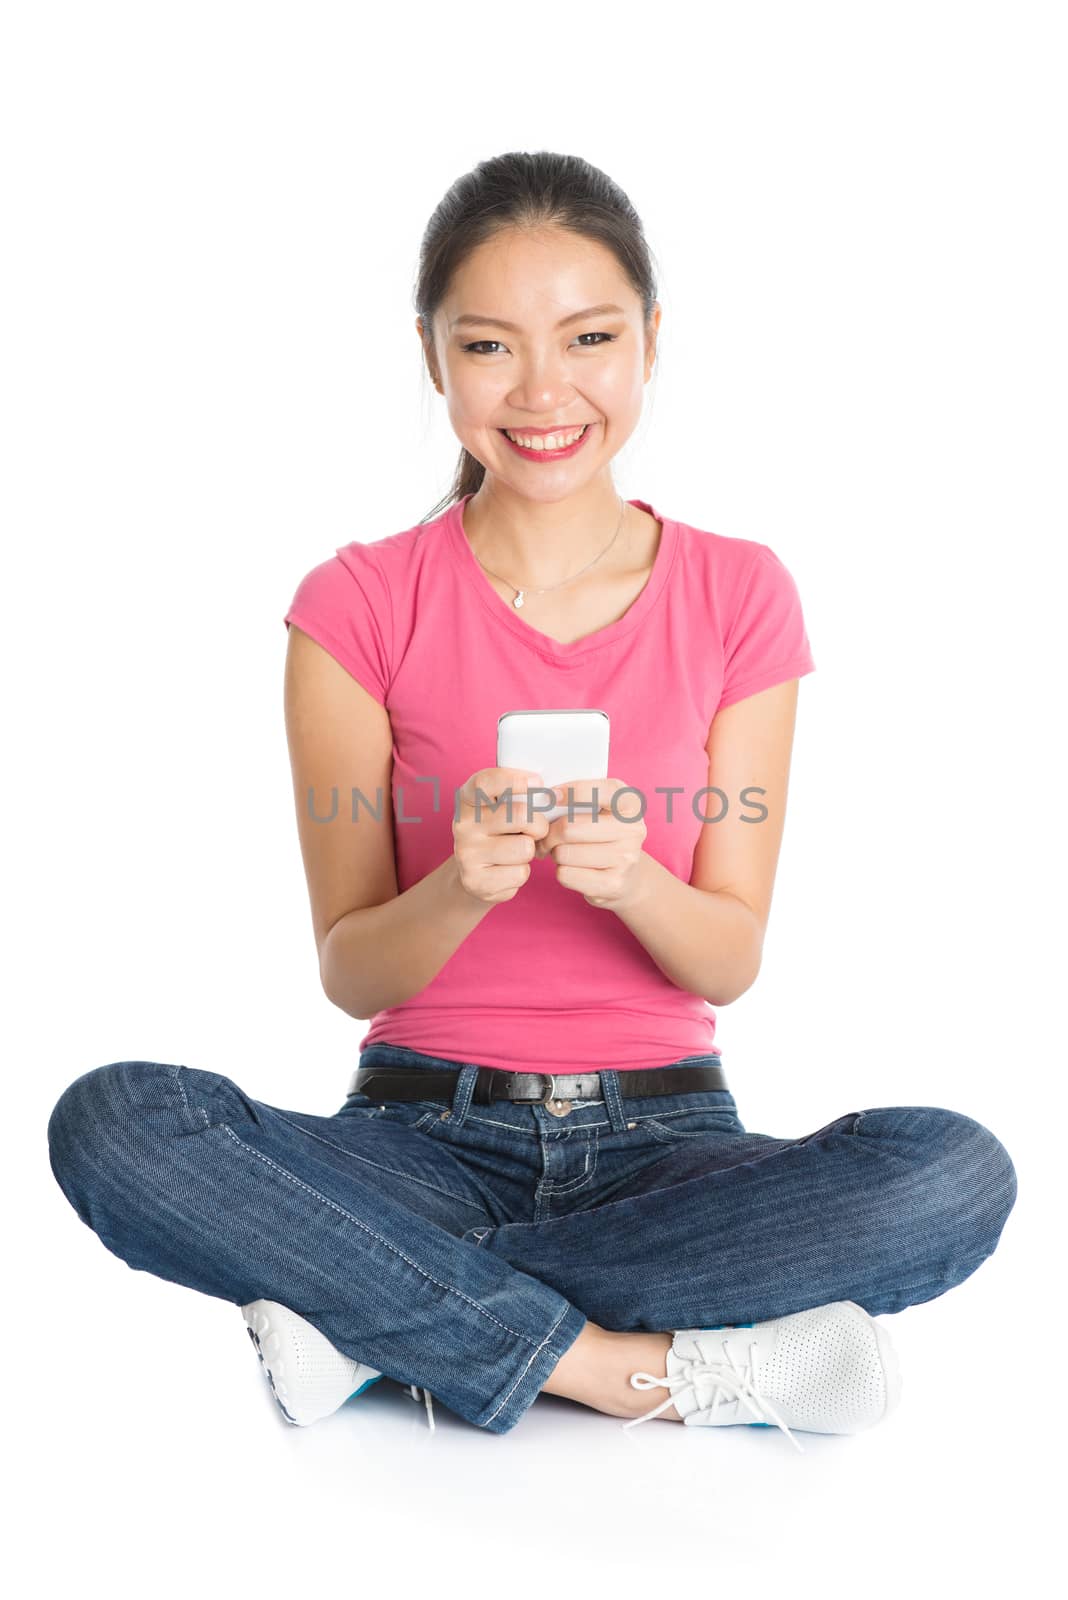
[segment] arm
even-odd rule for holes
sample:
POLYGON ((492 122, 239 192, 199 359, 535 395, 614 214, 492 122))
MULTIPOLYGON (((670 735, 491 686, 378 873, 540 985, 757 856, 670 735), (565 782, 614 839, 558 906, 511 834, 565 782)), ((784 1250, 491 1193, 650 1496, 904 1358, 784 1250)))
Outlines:
POLYGON ((353 1017, 364 1019, 423 990, 493 906, 475 900, 461 888, 457 859, 452 855, 402 894, 397 890, 391 805, 392 731, 387 708, 327 651, 295 625, 290 627, 285 672, 285 715, 299 831, 323 989, 332 1002, 353 1017), (382 815, 380 820, 362 805, 356 823, 345 799, 356 787, 382 815), (317 822, 309 811, 309 791, 318 817, 330 814, 331 789, 338 789, 337 817, 317 822))
POLYGON ((715 1006, 727 1005, 747 990, 755 980, 761 960, 760 928, 751 908, 726 891, 706 890, 684 883, 653 857, 645 854, 642 859, 643 887, 640 895, 617 910, 618 916, 647 950, 663 973, 679 988, 702 997, 715 1006))
POLYGON ((708 783, 726 794, 729 808, 723 820, 702 825, 690 883, 685 885, 653 857, 643 856, 639 892, 615 911, 672 982, 718 1006, 729 1004, 751 987, 758 975, 784 826, 799 680, 794 678, 721 709, 714 718, 706 748, 709 756, 708 783), (755 806, 766 807, 766 815, 756 821, 755 806))
POLYGON ((334 1004, 354 1018, 367 1019, 384 1008, 399 1005, 426 987, 493 906, 490 902, 478 903, 460 885, 456 858, 452 855, 404 892, 384 904, 355 909, 342 916, 327 932, 319 958, 324 991, 334 1004))

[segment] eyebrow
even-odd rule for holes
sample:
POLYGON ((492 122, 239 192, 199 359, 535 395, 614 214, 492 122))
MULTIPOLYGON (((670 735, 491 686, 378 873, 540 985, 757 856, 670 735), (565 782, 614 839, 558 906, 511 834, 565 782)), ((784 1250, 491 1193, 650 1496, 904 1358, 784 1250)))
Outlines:
MULTIPOLYGON (((450 326, 456 328, 463 326, 495 326, 514 332, 522 332, 518 325, 500 319, 474 314, 464 314, 454 319, 450 326)), ((603 303, 571 314, 561 319, 557 326, 562 328, 574 322, 595 316, 610 313, 625 314, 623 308, 613 303, 603 303)))

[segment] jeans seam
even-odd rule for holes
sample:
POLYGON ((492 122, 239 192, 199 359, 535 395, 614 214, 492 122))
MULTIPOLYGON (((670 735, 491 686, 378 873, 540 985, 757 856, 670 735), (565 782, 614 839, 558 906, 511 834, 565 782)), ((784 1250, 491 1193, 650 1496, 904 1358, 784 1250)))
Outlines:
POLYGON ((585 1164, 583 1173, 572 1179, 559 1183, 552 1180, 542 1182, 539 1187, 544 1192, 549 1192, 554 1197, 567 1194, 583 1187, 594 1178, 597 1167, 599 1144, 596 1132, 588 1139, 585 1155, 585 1164))
POLYGON ((555 1323, 538 1346, 534 1349, 522 1371, 518 1374, 512 1386, 502 1398, 496 1409, 486 1420, 486 1425, 496 1419, 529 1371, 532 1364, 549 1343, 570 1309, 570 1302, 565 1302, 555 1323))
MULTIPOLYGON (((440 1281, 395 1245, 345 1208, 320 1192, 270 1158, 245 1143, 229 1124, 216 1124, 237 1146, 352 1223, 409 1264, 415 1271, 438 1287, 455 1296, 504 1331, 531 1344, 535 1341, 530 1336, 502 1322, 455 1286, 440 1281)), ((534 1352, 535 1356, 542 1346, 538 1346, 534 1352)))
MULTIPOLYGON (((773 1141, 776 1148, 762 1151, 755 1150, 739 1155, 737 1160, 722 1167, 717 1167, 712 1175, 717 1177, 722 1173, 733 1171, 742 1166, 757 1164, 804 1144, 810 1135, 799 1140, 783 1141, 773 1141)), ((522 1227, 536 1227, 540 1230, 548 1230, 560 1224, 569 1224, 574 1220, 570 1214, 558 1217, 536 1217, 530 1222, 507 1223, 503 1226, 522 1227)), ((618 1200, 605 1201, 598 1204, 597 1213, 602 1216, 633 1203, 635 1196, 625 1196, 618 1200)), ((709 1174, 699 1174, 682 1180, 686 1183, 707 1179, 709 1174)), ((684 1148, 682 1144, 674 1140, 665 1141, 665 1148, 684 1148)), ((760 1137, 746 1133, 745 1138, 760 1137)))
MULTIPOLYGON (((645 1131, 650 1131, 656 1136, 663 1135, 664 1139, 671 1142, 704 1137, 740 1137, 745 1135, 740 1126, 692 1130, 672 1125, 671 1121, 661 1121, 655 1117, 637 1118, 639 1126, 645 1131)), ((685 1112, 677 1114, 683 1116, 685 1112)))
POLYGON ((191 1120, 200 1117, 205 1128, 210 1127, 210 1120, 205 1109, 201 1106, 193 1107, 190 1103, 185 1090, 185 1083, 181 1075, 185 1069, 183 1064, 175 1064, 170 1073, 182 1104, 191 1120))
MULTIPOLYGON (((485 1126, 502 1129, 506 1132, 536 1139, 540 1137, 538 1129, 523 1128, 509 1122, 490 1117, 476 1116, 470 1108, 463 1124, 478 1123, 485 1126)), ((524 1102, 515 1102, 519 1105, 524 1102)))

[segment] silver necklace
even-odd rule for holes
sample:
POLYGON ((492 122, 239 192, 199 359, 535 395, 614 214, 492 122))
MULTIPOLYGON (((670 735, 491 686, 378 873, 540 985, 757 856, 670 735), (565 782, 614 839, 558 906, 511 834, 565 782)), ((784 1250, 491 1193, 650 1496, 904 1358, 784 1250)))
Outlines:
POLYGON ((514 583, 491 571, 476 555, 475 558, 485 571, 517 590, 512 603, 517 610, 522 607, 527 593, 539 595, 549 592, 574 581, 599 562, 615 542, 623 523, 627 503, 621 498, 620 503, 621 507, 620 518, 613 538, 597 558, 571 577, 555 585, 536 590, 526 590, 516 587, 514 583))

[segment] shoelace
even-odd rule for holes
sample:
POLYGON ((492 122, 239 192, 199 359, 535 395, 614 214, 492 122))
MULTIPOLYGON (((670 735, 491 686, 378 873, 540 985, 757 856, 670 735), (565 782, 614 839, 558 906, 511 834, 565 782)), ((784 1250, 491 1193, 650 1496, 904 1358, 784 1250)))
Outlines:
MULTIPOLYGON (((429 1390, 423 1388, 422 1393, 426 1406, 428 1420, 431 1431, 435 1431, 436 1426, 433 1415, 432 1400, 429 1390)), ((419 1387, 413 1383, 406 1390, 410 1397, 418 1403, 419 1397, 419 1387)))
POLYGON ((655 1417, 672 1404, 676 1395, 693 1388, 696 1399, 700 1399, 698 1384, 705 1385, 710 1379, 714 1387, 711 1408, 714 1413, 726 1395, 740 1401, 752 1411, 760 1421, 770 1421, 784 1432, 800 1453, 806 1453, 789 1428, 781 1419, 768 1398, 760 1393, 755 1374, 755 1342, 750 1342, 748 1360, 744 1368, 738 1369, 726 1340, 721 1341, 726 1360, 720 1361, 684 1357, 682 1372, 670 1378, 639 1372, 631 1374, 631 1386, 642 1390, 660 1386, 669 1388, 669 1396, 652 1410, 623 1424, 628 1428, 655 1417))

